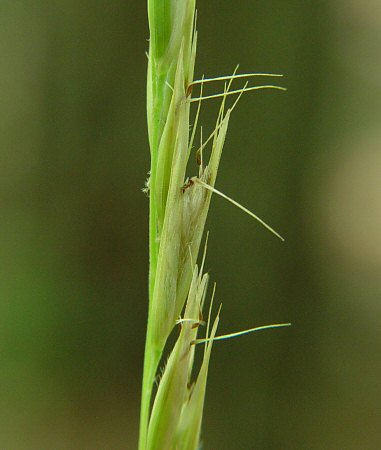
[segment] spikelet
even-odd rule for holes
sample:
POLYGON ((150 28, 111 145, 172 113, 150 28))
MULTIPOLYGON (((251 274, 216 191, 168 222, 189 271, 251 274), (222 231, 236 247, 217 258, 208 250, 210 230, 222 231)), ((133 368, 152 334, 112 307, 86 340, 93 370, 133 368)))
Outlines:
MULTIPOLYGON (((231 90, 232 80, 257 76, 278 76, 271 74, 249 74, 225 76, 214 79, 193 80, 196 52, 197 34, 195 30, 195 0, 148 0, 148 11, 150 31, 150 45, 148 57, 147 90, 147 112, 148 130, 151 158, 150 177, 146 184, 145 192, 149 193, 150 209, 150 251, 149 306, 142 392, 139 444, 139 450, 196 450, 199 445, 201 424, 208 367, 213 341, 224 337, 215 338, 219 317, 219 313, 211 326, 210 312, 205 338, 197 338, 209 275, 203 273, 205 254, 200 268, 196 265, 212 194, 220 194, 245 211, 248 210, 218 191, 215 186, 219 165, 231 114, 243 92, 267 88, 284 89, 271 85, 248 87, 247 82, 242 89, 231 90), (187 165, 194 142, 202 101, 218 97, 222 99, 214 130, 197 152, 199 163, 199 176, 186 177, 187 165), (165 345, 176 323, 180 323, 181 331, 164 369, 151 409, 153 385, 165 345), (200 342, 204 344, 204 358, 194 384, 191 378, 195 349, 200 342), (226 86, 220 94, 203 96, 203 84, 224 81, 226 86), (196 101, 198 105, 194 126, 190 135, 190 107, 196 101), (239 97, 231 108, 226 107, 227 97, 233 94, 239 97), (208 143, 211 147, 209 161, 204 161, 203 151, 208 143), (192 91, 195 86, 200 87, 200 93, 192 98, 192 91), (179 317, 184 309, 184 317, 179 321, 179 317)), ((278 234, 254 214, 248 212, 271 231, 278 234)))
POLYGON ((170 450, 176 448, 176 441, 183 411, 190 399, 189 391, 195 346, 192 344, 198 335, 199 317, 208 281, 208 274, 197 273, 199 267, 195 266, 184 316, 180 323, 181 329, 179 336, 165 367, 155 399, 151 415, 148 432, 148 442, 147 449, 152 450, 161 448, 170 450))

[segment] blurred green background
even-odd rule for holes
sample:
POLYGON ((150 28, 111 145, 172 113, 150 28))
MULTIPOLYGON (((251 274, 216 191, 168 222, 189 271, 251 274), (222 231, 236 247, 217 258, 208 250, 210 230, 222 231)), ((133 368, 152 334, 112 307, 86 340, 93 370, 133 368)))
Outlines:
MULTIPOLYGON (((269 331, 215 344, 212 358, 203 427, 205 449, 318 450, 373 450, 381 448, 381 4, 375 0, 295 0, 222 1, 212 0, 198 2, 199 39, 197 77, 230 74, 238 62, 242 72, 267 71, 286 74, 287 93, 263 91, 245 96, 233 116, 216 186, 259 214, 287 238, 284 244, 219 197, 213 200, 207 227, 210 231, 207 268, 217 284, 217 301, 223 303, 220 333, 281 321, 292 321, 293 328, 269 331)), ((0 448, 6 450, 113 450, 136 449, 140 388, 147 307, 147 199, 141 192, 149 166, 145 113, 146 56, 148 32, 145 1, 1 0, 0 11, 0 448)), ((204 131, 211 130, 216 104, 210 104, 203 111, 204 131)))

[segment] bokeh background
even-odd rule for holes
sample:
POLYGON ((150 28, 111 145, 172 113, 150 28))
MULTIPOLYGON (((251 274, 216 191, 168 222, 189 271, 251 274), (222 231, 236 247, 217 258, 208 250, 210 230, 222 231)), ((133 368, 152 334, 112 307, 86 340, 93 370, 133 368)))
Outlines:
MULTIPOLYGON (((269 331, 216 344, 212 355, 203 431, 205 449, 318 450, 373 450, 381 448, 381 3, 377 0, 278 0, 198 1, 199 40, 197 77, 230 74, 238 62, 242 72, 267 71, 286 74, 287 93, 264 91, 246 95, 233 115, 216 186, 259 214, 287 238, 283 244, 221 198, 214 198, 207 226, 210 233, 207 267, 217 284, 217 301, 223 303, 220 333, 281 321, 292 321, 293 328, 269 331)), ((146 52, 148 33, 145 1, 131 0, 32 0, 1 0, 0 11, 0 448, 6 450, 113 450, 136 449, 140 388, 147 307, 147 199, 141 192, 149 166, 145 111, 146 52)), ((203 111, 204 132, 212 128, 216 106, 211 102, 203 111)), ((197 169, 193 162, 189 174, 197 169)))

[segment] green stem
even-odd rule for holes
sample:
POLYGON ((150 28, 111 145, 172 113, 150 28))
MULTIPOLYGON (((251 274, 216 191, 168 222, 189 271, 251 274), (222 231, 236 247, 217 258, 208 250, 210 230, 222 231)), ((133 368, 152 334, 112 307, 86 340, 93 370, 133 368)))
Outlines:
POLYGON ((158 344, 153 335, 153 327, 155 320, 152 313, 152 306, 160 242, 160 229, 163 222, 164 212, 159 209, 157 202, 163 199, 156 199, 154 190, 159 147, 172 96, 172 91, 167 79, 173 84, 175 65, 167 64, 163 67, 162 58, 169 44, 170 35, 172 31, 170 18, 171 0, 148 0, 148 9, 151 39, 150 43, 147 94, 148 102, 147 107, 151 155, 149 225, 149 302, 142 385, 140 419, 139 442, 139 450, 147 450, 147 437, 149 424, 152 394, 153 387, 157 370, 163 351, 163 346, 158 344))
MULTIPOLYGON (((157 225, 158 221, 157 216, 157 203, 154 193, 150 191, 149 212, 149 302, 148 312, 147 331, 144 356, 143 379, 142 384, 139 440, 139 450, 146 450, 152 391, 157 369, 162 355, 162 349, 157 348, 154 343, 152 337, 152 323, 154 319, 152 316, 152 306, 159 248, 159 243, 157 225)), ((151 161, 150 186, 154 186, 155 182, 156 174, 157 155, 162 129, 161 119, 162 109, 161 95, 154 94, 154 104, 152 122, 153 126, 151 148, 151 161)))
POLYGON ((143 378, 141 398, 140 424, 139 437, 139 450, 146 450, 147 440, 147 436, 149 421, 150 407, 152 394, 152 390, 158 365, 162 354, 161 350, 157 350, 152 344, 150 333, 151 327, 149 325, 151 320, 149 314, 147 329, 147 335, 145 349, 144 363, 143 378))
MULTIPOLYGON (((161 357, 161 351, 155 349, 152 342, 152 318, 151 307, 155 281, 157 261, 158 249, 156 225, 157 224, 155 195, 150 195, 150 209, 149 232, 149 251, 150 255, 149 264, 149 305, 148 312, 147 331, 144 356, 144 361, 143 376, 141 398, 140 423, 139 438, 139 450, 145 450, 146 448, 150 409, 152 390, 158 365, 161 357)), ((155 173, 154 164, 152 160, 151 178, 150 182, 154 182, 155 173)))

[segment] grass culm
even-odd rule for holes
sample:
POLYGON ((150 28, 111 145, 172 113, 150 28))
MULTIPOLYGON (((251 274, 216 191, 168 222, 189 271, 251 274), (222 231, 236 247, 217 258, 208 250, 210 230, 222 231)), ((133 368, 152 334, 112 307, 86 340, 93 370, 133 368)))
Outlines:
POLYGON ((200 434, 209 362, 214 341, 265 328, 289 325, 281 324, 259 327, 225 336, 216 336, 220 309, 214 315, 212 308, 215 286, 212 291, 210 305, 205 320, 203 310, 207 295, 209 276, 203 271, 207 244, 199 263, 198 258, 212 194, 221 195, 249 214, 279 238, 284 239, 263 221, 241 205, 216 189, 215 185, 219 164, 231 114, 243 92, 265 89, 284 89, 274 85, 249 86, 249 82, 257 77, 269 78, 281 76, 273 74, 234 74, 211 79, 194 80, 197 38, 195 12, 195 0, 148 0, 148 15, 150 32, 147 81, 147 116, 151 166, 145 190, 149 196, 149 303, 141 402, 139 450, 198 450, 200 441, 200 434), (202 128, 198 126, 202 102, 219 98, 221 103, 213 132, 203 141, 202 128), (181 330, 163 368, 156 390, 154 386, 166 343, 175 326, 181 330), (197 156, 198 174, 187 178, 186 174, 189 157, 193 152, 197 156), (208 96, 202 93, 206 84, 219 82, 224 86, 221 93, 208 96), (203 344, 203 358, 195 377, 193 363, 197 344, 203 344), (243 83, 243 87, 236 89, 231 88, 234 81, 243 83), (231 106, 226 106, 231 95, 234 99, 231 106), (200 134, 200 146, 194 143, 200 134), (197 335, 203 329, 203 338, 197 335), (191 113, 193 126, 189 126, 191 113))

